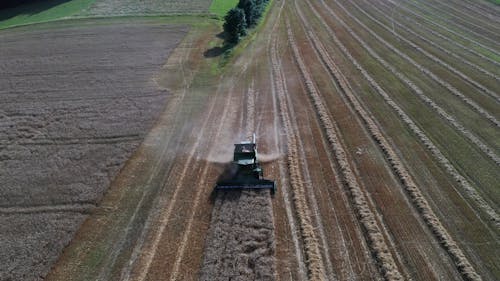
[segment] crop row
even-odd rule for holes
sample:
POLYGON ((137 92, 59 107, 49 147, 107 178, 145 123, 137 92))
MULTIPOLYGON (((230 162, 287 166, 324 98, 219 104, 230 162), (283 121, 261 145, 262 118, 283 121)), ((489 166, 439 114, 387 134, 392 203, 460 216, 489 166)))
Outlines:
POLYGON ((437 1, 433 1, 433 5, 437 4, 445 7, 444 9, 440 9, 440 12, 442 12, 445 14, 450 14, 446 11, 452 11, 455 13, 452 15, 457 16, 466 19, 477 20, 475 21, 479 22, 485 26, 488 26, 488 28, 497 29, 499 26, 491 23, 494 21, 483 20, 488 18, 488 16, 483 13, 478 13, 475 11, 464 11, 464 9, 459 9, 455 8, 458 7, 457 3, 450 5, 446 2, 437 1), (477 15, 472 15, 471 12, 475 13, 477 15))
POLYGON ((449 20, 445 17, 443 17, 441 11, 437 14, 430 10, 422 7, 417 6, 415 3, 409 2, 408 3, 412 8, 413 6, 412 10, 417 11, 418 11, 426 16, 434 16, 434 18, 436 18, 440 21, 446 24, 446 26, 452 26, 456 28, 456 30, 459 30, 464 31, 470 34, 474 34, 476 37, 480 38, 485 41, 495 45, 498 43, 496 42, 484 34, 482 33, 490 33, 487 31, 478 32, 463 24, 460 25, 458 24, 460 20, 449 20))
MULTIPOLYGON (((458 122, 454 118, 427 96, 423 92, 416 84, 403 74, 395 69, 395 68, 382 58, 367 44, 341 19, 335 16, 339 21, 348 31, 368 52, 372 56, 406 85, 422 100, 427 104, 461 133, 467 137, 470 141, 479 147, 481 151, 487 155, 498 165, 500 165, 500 159, 493 150, 485 144, 458 122)), ((374 36, 387 47, 405 59, 416 68, 422 72, 433 78, 437 81, 441 81, 435 74, 422 66, 405 54, 386 41, 362 23, 356 18, 340 4, 341 8, 359 24, 365 28, 368 32, 374 36)), ((469 99, 462 95, 463 99, 467 99, 471 103, 469 99)), ((375 20, 377 19, 371 18, 371 19, 375 20)), ((446 83, 443 80, 442 83, 446 83)))
MULTIPOLYGON (((420 40, 425 43, 433 46, 443 52, 447 54, 448 56, 453 57, 472 68, 473 68, 485 75, 490 77, 500 82, 500 78, 495 74, 488 71, 474 63, 467 60, 451 51, 450 50, 439 45, 425 37, 417 33, 406 26, 402 24, 396 20, 393 20, 392 23, 398 26, 403 30, 411 34, 420 40)), ((388 14, 374 5, 371 6, 371 7, 387 18, 391 18, 388 14)))
POLYGON ((310 280, 325 280, 325 272, 319 248, 318 240, 316 236, 316 232, 311 221, 311 213, 306 200, 302 177, 300 169, 300 158, 298 148, 297 140, 293 130, 286 100, 287 94, 285 90, 285 83, 282 68, 278 58, 276 38, 274 40, 271 46, 271 59, 274 77, 274 82, 278 96, 278 101, 287 143, 287 160, 289 169, 293 200, 298 215, 301 234, 305 248, 306 264, 310 280))
MULTIPOLYGON (((500 101, 500 97, 494 92, 461 72, 435 56, 426 51, 411 41, 394 32, 388 27, 379 21, 368 14, 362 9, 353 1, 351 1, 355 7, 357 7, 362 13, 375 22, 380 26, 390 32, 400 40, 406 43, 416 50, 421 53, 426 57, 445 68, 451 72, 458 76, 465 81, 479 89, 483 92, 492 97, 498 101, 500 101)), ((365 26, 365 30, 366 29, 377 38, 381 37, 375 34, 371 29, 365 26)), ((354 18, 351 13, 350 16, 354 18)), ((360 20, 355 20, 358 22, 360 20)))
POLYGON ((483 5, 483 3, 476 1, 463 1, 457 0, 459 1, 451 1, 455 6, 460 7, 465 11, 477 13, 477 14, 496 22, 500 22, 500 18, 496 12, 500 11, 499 10, 498 8, 494 7, 494 5, 486 2, 483 2, 487 5, 483 5), (492 8, 493 5, 493 10, 492 8))
POLYGON ((482 48, 489 51, 498 56, 500 55, 497 51, 477 41, 466 36, 456 32, 452 30, 447 27, 416 13, 412 10, 407 8, 400 5, 396 5, 392 0, 388 0, 391 4, 395 5, 398 8, 405 11, 426 22, 441 29, 462 39, 469 42, 481 47, 482 48))
MULTIPOLYGON (((337 37, 331 28, 324 21, 323 23, 329 34, 334 40, 339 47, 346 56, 367 81, 395 112, 399 115, 401 119, 416 136, 421 143, 426 147, 445 170, 462 188, 468 196, 474 200, 487 214, 494 223, 500 226, 500 217, 497 213, 478 193, 460 173, 456 169, 452 164, 442 153, 436 146, 427 136, 404 111, 400 106, 395 103, 385 90, 384 91, 375 80, 358 62, 350 53, 342 42, 337 37)), ((322 1, 326 9, 332 16, 336 15, 333 10, 322 1)), ((320 17, 316 10, 311 6, 316 15, 320 17)))
POLYGON ((381 271, 388 280, 403 280, 402 276, 397 267, 393 257, 390 253, 381 230, 377 223, 376 216, 370 208, 367 200, 356 179, 354 172, 350 166, 346 151, 342 146, 336 132, 336 126, 334 122, 330 117, 326 108, 303 61, 301 57, 290 26, 287 26, 290 45, 293 51, 295 59, 298 65, 310 96, 316 109, 319 119, 338 162, 343 179, 351 194, 355 209, 366 232, 370 247, 381 267, 381 271))
MULTIPOLYGON (((419 29, 432 34, 437 37, 454 45, 461 49, 462 49, 495 65, 500 66, 500 63, 478 52, 473 48, 463 45, 456 41, 438 32, 433 29, 428 27, 420 22, 411 18, 411 17, 406 16, 404 21, 415 26, 419 29)), ((389 10, 393 8, 388 6, 385 2, 378 2, 389 10)), ((375 5, 371 5, 379 10, 375 5)))
POLYGON ((411 201, 429 227, 443 246, 448 252, 464 276, 473 280, 479 280, 479 278, 459 247, 439 220, 406 169, 403 165, 400 159, 384 136, 382 132, 373 119, 371 113, 365 111, 353 93, 347 80, 338 68, 337 68, 319 40, 312 32, 309 32, 310 40, 316 49, 319 55, 334 79, 338 84, 344 95, 361 118, 383 153, 396 175, 403 184, 409 196, 411 201))

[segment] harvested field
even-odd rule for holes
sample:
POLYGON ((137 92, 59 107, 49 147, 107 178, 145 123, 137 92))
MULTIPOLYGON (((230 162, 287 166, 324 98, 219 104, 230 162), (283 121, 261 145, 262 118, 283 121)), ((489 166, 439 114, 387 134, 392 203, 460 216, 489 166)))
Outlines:
POLYGON ((136 15, 154 15, 177 14, 184 14, 207 13, 211 3, 211 0, 148 0, 144 1, 128 0, 96 0, 90 7, 80 13, 81 16, 113 16, 136 15))
POLYGON ((153 79, 170 53, 188 29, 182 26, 131 24, 132 25, 88 26, 73 28, 60 28, 49 26, 35 30, 21 29, 1 31, 0 36, 2 43, 0 89, 1 100, 0 105, 0 181, 2 185, 0 192, 0 245, 2 249, 0 275, 0 280, 35 280, 45 275, 87 215, 101 199, 110 182, 138 146, 169 98, 168 92, 158 88, 153 79))
MULTIPOLYGON (((43 191, 47 198, 42 205, 5 206, 0 212, 6 219, 18 215, 28 220, 31 211, 43 216, 75 213, 82 218, 94 209, 48 275, 47 280, 301 280, 499 280, 498 252, 500 248, 500 96, 499 17, 491 4, 479 1, 383 0, 274 0, 264 21, 229 54, 217 55, 221 43, 219 22, 206 19, 195 25, 168 58, 155 79, 160 86, 169 90, 168 99, 153 101, 164 106, 155 124, 147 134, 136 134, 142 142, 110 184, 109 189, 95 209, 97 191, 82 193, 92 199, 73 202, 62 201, 51 202, 50 191, 43 191), (279 188, 273 197, 266 191, 214 191, 215 184, 231 160, 233 144, 247 139, 255 131, 265 177, 276 181, 279 188)), ((16 135, 28 139, 25 124, 38 124, 35 119, 27 119, 15 126, 16 135)), ((65 227, 53 222, 49 236, 58 237, 65 227)), ((104 14, 111 13, 104 4, 113 1, 97 1, 93 8, 100 8, 104 14)), ((31 202, 30 198, 11 196, 21 204, 31 202)), ((6 85, 15 85, 20 76, 13 75, 6 85)), ((4 93, 17 99, 13 89, 4 93)), ((84 130, 71 141, 90 132, 84 130)), ((91 107, 102 111, 101 104, 91 107)), ((141 58, 150 64, 152 58, 141 58)))

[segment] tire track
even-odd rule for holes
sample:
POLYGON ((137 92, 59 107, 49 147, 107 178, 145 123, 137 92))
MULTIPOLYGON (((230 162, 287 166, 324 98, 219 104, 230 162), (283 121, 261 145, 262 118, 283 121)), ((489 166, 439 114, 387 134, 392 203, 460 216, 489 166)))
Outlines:
MULTIPOLYGON (((333 31, 326 23, 322 22, 328 33, 342 52, 363 76, 366 80, 384 100, 397 114, 401 119, 431 153, 448 174, 458 183, 467 196, 473 200, 488 216, 495 224, 496 226, 500 226, 500 217, 497 213, 477 192, 469 183, 455 168, 451 163, 425 134, 411 119, 390 97, 360 64, 351 54, 343 44, 337 37, 333 31)), ((309 6, 314 13, 319 18, 321 18, 317 10, 308 3, 309 6)), ((326 10, 331 10, 327 5, 326 10)))
MULTIPOLYGON (((172 173, 173 175, 177 175, 178 178, 167 181, 167 182, 176 182, 176 183, 172 197, 166 198, 159 203, 161 210, 166 210, 159 214, 160 221, 158 229, 153 236, 151 244, 146 245, 146 249, 138 250, 138 252, 144 253, 137 262, 137 267, 140 271, 137 277, 130 277, 134 280, 144 280, 146 277, 153 262, 163 234, 172 214, 173 209, 179 195, 182 190, 182 186, 189 171, 192 167, 194 160, 195 162, 196 151, 200 149, 200 142, 203 140, 202 137, 205 133, 208 127, 208 121, 212 119, 211 117, 214 113, 214 109, 217 102, 217 98, 214 98, 211 104, 206 118, 204 119, 199 131, 194 135, 198 136, 190 151, 188 153, 188 157, 180 173, 172 173)), ((220 93, 221 85, 216 92, 220 93)), ((129 269, 129 273, 124 276, 130 276, 131 273, 129 269)), ((192 214, 196 212, 196 208, 193 208, 193 213, 192 214)), ((195 207, 198 201, 195 200, 195 207)), ((129 281, 129 278, 124 279, 129 281)), ((205 170, 207 164, 205 164, 205 170)))
MULTIPOLYGON (((176 50, 188 50, 186 51, 182 51, 182 55, 177 56, 172 54, 171 58, 164 67, 174 67, 180 71, 183 83, 182 91, 178 94, 175 97, 169 104, 165 112, 174 112, 170 115, 174 118, 176 124, 178 120, 178 115, 172 116, 179 110, 180 106, 184 100, 187 93, 187 89, 190 88, 191 82, 193 78, 193 72, 186 69, 184 63, 188 61, 188 59, 191 55, 193 48, 193 41, 188 39, 183 47, 179 46, 176 50), (175 61, 171 61, 177 57, 180 58, 175 61)), ((158 208, 152 208, 147 218, 140 235, 136 242, 128 263, 124 267, 121 272, 120 280, 130 280, 131 271, 137 259, 138 258, 146 240, 146 236, 150 230, 153 218, 157 215, 158 208)), ((164 206, 165 204, 158 195, 158 200, 154 200, 152 204, 154 206, 164 206)), ((165 178, 161 181, 165 187, 167 179, 170 173, 165 173, 165 178)), ((169 140, 162 151, 161 156, 163 156, 170 140, 169 140)), ((175 152, 179 149, 180 142, 176 146, 175 152)), ((152 173, 148 182, 149 182, 154 175, 152 173)), ((160 87, 155 77, 155 81, 159 88, 160 87)), ((192 128, 194 133, 195 128, 192 128)))
POLYGON ((371 116, 372 114, 364 110, 356 98, 346 78, 336 66, 317 37, 311 32, 309 32, 310 39, 324 63, 327 67, 333 78, 342 90, 342 92, 362 120, 383 153, 393 172, 402 183, 410 200, 419 214, 426 223, 436 238, 449 254, 458 270, 466 280, 479 280, 481 279, 465 256, 460 248, 446 230, 430 206, 398 156, 383 134, 381 130, 371 116))
MULTIPOLYGON (((119 255, 125 244, 137 215, 143 207, 144 201, 150 192, 147 188, 142 193, 141 198, 138 203, 133 213, 128 222, 124 232, 122 236, 115 242, 111 250, 111 258, 106 261, 104 266, 102 266, 97 279, 100 280, 106 280, 110 279, 110 275, 115 265, 119 255)), ((166 152, 172 138, 170 135, 167 139, 164 146, 161 149, 160 155, 158 159, 153 166, 153 169, 150 174, 144 186, 149 186, 153 180, 157 175, 162 164, 167 154, 166 152)), ((185 95, 179 95, 170 103, 165 112, 176 112, 177 106, 183 99, 185 95)), ((125 194, 122 192, 119 202, 125 194)), ((149 140, 146 139, 145 142, 149 140)))
MULTIPOLYGON (((205 191, 206 193, 206 179, 210 166, 207 162, 204 167, 200 177, 201 181, 198 185, 197 191, 195 196, 192 211, 185 231, 178 251, 177 252, 177 258, 173 266, 171 273, 170 280, 173 281, 179 280, 178 277, 180 266, 185 253, 186 245, 187 245, 189 236, 190 236, 195 214, 197 213, 202 193, 205 191)), ((219 137, 224 126, 224 120, 227 120, 227 116, 230 108, 230 104, 232 101, 233 88, 231 88, 227 97, 226 96, 227 101, 223 109, 223 114, 220 120, 219 125, 214 135, 213 139, 217 139, 218 135, 219 137)), ((242 71, 238 76, 246 71, 246 66, 242 71)), ((208 151, 210 154, 214 146, 212 145, 212 149, 208 151)), ((186 166, 187 169, 190 166, 186 166)))
MULTIPOLYGON (((439 106, 430 98, 412 81, 405 75, 398 71, 391 65, 381 57, 352 30, 345 22, 334 13, 330 13, 333 17, 338 20, 358 42, 362 45, 365 50, 381 64, 392 73, 409 88, 420 99, 431 108, 458 131, 474 144, 498 166, 500 166, 500 159, 493 149, 484 143, 476 136, 462 125, 452 116, 439 106)), ((371 34, 375 36, 388 47, 396 53, 404 58, 418 69, 433 76, 435 75, 428 70, 420 65, 370 30, 369 30, 367 26, 362 23, 351 14, 339 3, 339 4, 346 14, 350 16, 359 24, 368 30, 371 34)), ((358 9, 360 8, 355 4, 358 9)))
POLYGON ((341 169, 342 176, 351 194, 356 211, 365 230, 370 247, 379 264, 381 272, 386 280, 403 280, 403 276, 399 271, 386 243, 384 237, 375 217, 375 215, 370 208, 366 197, 358 183, 347 158, 347 154, 341 144, 336 132, 337 130, 334 121, 329 117, 328 112, 307 71, 304 63, 301 58, 290 26, 287 23, 288 36, 290 44, 294 54, 295 59, 300 69, 309 94, 317 111, 321 123, 325 131, 341 169))
POLYGON ((306 259, 306 264, 309 280, 326 280, 325 272, 317 238, 315 232, 311 219, 311 211, 308 206, 305 198, 303 180, 300 169, 301 166, 298 153, 298 146, 296 137, 292 131, 293 129, 291 120, 286 102, 285 81, 277 53, 277 42, 274 38, 271 48, 271 58, 272 64, 275 80, 274 80, 284 129, 286 137, 288 153, 287 156, 293 200, 298 216, 301 236, 303 240, 306 259))

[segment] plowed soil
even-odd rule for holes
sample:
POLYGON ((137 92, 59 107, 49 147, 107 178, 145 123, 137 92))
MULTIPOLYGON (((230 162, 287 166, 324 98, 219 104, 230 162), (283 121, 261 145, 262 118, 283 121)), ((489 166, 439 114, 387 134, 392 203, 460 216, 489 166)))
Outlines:
POLYGON ((420 1, 274 0, 264 22, 240 44, 230 57, 217 56, 220 26, 210 24, 196 25, 172 53, 155 81, 169 90, 170 96, 156 122, 139 147, 116 176, 99 205, 84 223, 48 276, 47 280, 426 280, 500 280, 498 258, 500 223, 499 163, 500 131, 498 36, 489 36, 500 32, 498 9, 487 2, 466 2, 456 0, 439 5, 433 0, 420 1), (249 139, 252 132, 256 133, 265 176, 276 181, 279 191, 272 197, 268 191, 214 192, 214 185, 232 156, 233 143, 249 139))

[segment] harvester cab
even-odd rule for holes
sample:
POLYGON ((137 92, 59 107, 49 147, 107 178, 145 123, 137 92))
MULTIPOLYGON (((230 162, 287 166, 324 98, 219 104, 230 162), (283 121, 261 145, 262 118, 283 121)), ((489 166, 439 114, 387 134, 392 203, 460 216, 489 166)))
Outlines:
POLYGON ((216 187, 217 190, 226 189, 271 189, 271 194, 275 194, 276 186, 274 181, 263 179, 263 172, 257 157, 258 157, 255 134, 254 133, 252 141, 245 141, 234 145, 233 160, 229 169, 229 174, 223 179, 218 181, 216 187))

